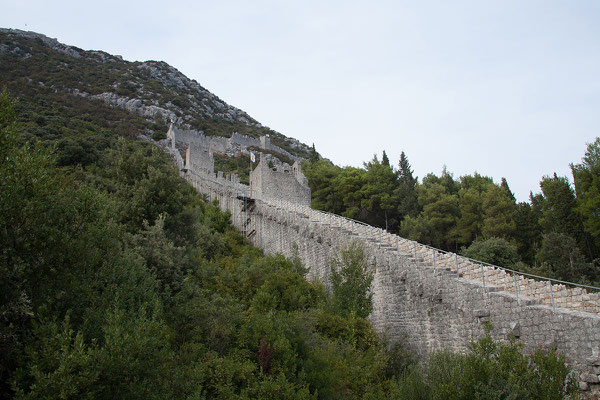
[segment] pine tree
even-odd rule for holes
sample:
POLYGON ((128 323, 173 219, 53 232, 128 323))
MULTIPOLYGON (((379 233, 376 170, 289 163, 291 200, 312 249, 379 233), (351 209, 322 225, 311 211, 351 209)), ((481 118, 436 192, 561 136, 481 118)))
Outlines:
POLYGON ((398 188, 396 194, 399 201, 398 211, 400 220, 407 216, 416 216, 420 210, 418 202, 416 189, 417 185, 417 178, 413 177, 413 172, 410 164, 404 152, 402 151, 400 156, 398 174, 398 188))
POLYGON ((533 206, 526 202, 521 202, 517 204, 515 215, 516 230, 514 235, 517 245, 517 250, 522 261, 530 265, 535 265, 535 255, 540 245, 542 238, 542 230, 535 210, 533 206))
POLYGON ((506 178, 502 177, 500 186, 503 191, 511 198, 513 202, 516 202, 516 199, 513 193, 510 189, 508 184, 506 178))
POLYGON ((499 237, 508 240, 512 240, 516 230, 516 224, 514 219, 514 215, 516 206, 514 201, 506 191, 500 186, 492 185, 483 198, 483 208, 484 218, 482 228, 482 233, 485 238, 499 237))
POLYGON ((313 163, 319 160, 319 156, 315 148, 314 142, 310 150, 309 158, 309 162, 313 163))
POLYGON ((483 203, 482 194, 474 188, 466 189, 464 188, 459 191, 459 200, 460 216, 457 222, 457 239, 460 244, 464 245, 468 245, 480 236, 483 223, 483 203))
POLYGON ((460 177, 460 189, 458 194, 459 198, 460 217, 457 222, 457 239, 459 243, 467 246, 480 237, 482 233, 484 214, 483 204, 485 195, 490 188, 494 186, 493 179, 476 173, 472 175, 467 175, 460 177))
POLYGON ((390 167, 390 164, 389 159, 384 149, 382 157, 382 164, 388 167, 390 167))
MULTIPOLYGON (((592 143, 588 145, 587 150, 581 164, 571 165, 574 180, 577 199, 576 211, 581 215, 586 232, 590 235, 597 249, 600 249, 600 213, 597 211, 600 210, 600 136, 592 143)), ((598 256, 596 252, 593 256, 598 256)))
POLYGON ((429 244, 442 249, 453 250, 456 248, 456 224, 459 214, 458 199, 458 195, 448 193, 445 186, 439 183, 431 183, 424 179, 424 184, 419 187, 419 203, 423 208, 422 217, 426 225, 432 234, 429 240, 429 244))
POLYGON ((360 189, 361 199, 361 207, 366 213, 364 221, 372 225, 379 226, 394 230, 399 221, 397 217, 398 199, 394 194, 397 188, 397 176, 391 167, 379 162, 375 156, 372 161, 366 164, 366 181, 364 186, 360 189))
POLYGON ((577 203, 574 191, 566 177, 558 177, 556 173, 551 177, 545 176, 540 183, 542 191, 542 199, 540 203, 542 214, 540 220, 544 233, 548 233, 555 232, 564 234, 575 239, 579 247, 582 251, 586 251, 585 237, 582 222, 579 215, 576 210, 577 203))

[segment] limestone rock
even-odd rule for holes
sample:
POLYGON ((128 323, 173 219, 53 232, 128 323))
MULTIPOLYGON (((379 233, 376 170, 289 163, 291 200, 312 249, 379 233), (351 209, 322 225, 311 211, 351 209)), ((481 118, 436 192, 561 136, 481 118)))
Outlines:
POLYGON ((600 383, 600 379, 599 379, 598 375, 589 373, 583 373, 585 374, 581 374, 581 381, 589 383, 600 383))

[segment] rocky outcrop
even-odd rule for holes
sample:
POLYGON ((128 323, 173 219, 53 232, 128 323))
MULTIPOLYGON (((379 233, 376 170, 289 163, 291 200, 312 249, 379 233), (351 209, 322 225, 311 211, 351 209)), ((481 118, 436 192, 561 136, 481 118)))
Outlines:
MULTIPOLYGON (((95 99, 99 99, 112 106, 122 108, 140 115, 151 117, 159 116, 166 120, 183 121, 188 121, 199 118, 206 118, 210 119, 219 118, 232 122, 238 122, 249 126, 262 127, 260 123, 243 111, 224 102, 215 95, 201 86, 198 82, 187 77, 175 68, 163 62, 158 61, 130 62, 124 61, 121 56, 116 56, 100 51, 86 51, 76 47, 63 44, 54 39, 38 33, 13 29, 0 28, 0 34, 4 34, 8 37, 27 39, 41 44, 53 50, 79 60, 83 59, 99 63, 118 63, 122 78, 113 83, 113 88, 122 90, 126 87, 132 93, 129 97, 110 92, 94 93, 88 96, 84 91, 75 91, 69 88, 72 93, 95 99), (148 79, 163 85, 166 89, 161 93, 145 88, 148 79), (175 104, 171 98, 175 94, 185 99, 185 104, 175 104), (150 99, 157 100, 152 104, 148 104, 150 99)), ((33 47, 25 49, 14 43, 5 43, 0 45, 0 54, 10 54, 29 58, 34 51, 33 47)))
POLYGON ((121 108, 151 120, 160 119, 164 122, 174 121, 177 126, 186 129, 202 126, 205 120, 211 123, 225 121, 236 125, 233 129, 240 129, 239 124, 264 129, 262 133, 277 137, 278 144, 298 155, 305 156, 309 153, 309 147, 294 139, 284 138, 265 127, 242 110, 228 104, 194 80, 187 77, 175 68, 162 61, 129 62, 118 56, 95 50, 86 50, 63 44, 57 40, 38 33, 12 29, 0 28, 0 57, 14 57, 10 62, 14 67, 13 73, 20 76, 24 67, 20 63, 25 59, 31 59, 32 64, 37 66, 35 83, 49 88, 57 92, 68 93, 99 101, 113 107, 121 108))
POLYGON ((166 121, 172 121, 178 124, 185 122, 179 117, 172 111, 155 105, 144 105, 141 99, 129 98, 124 96, 120 96, 115 93, 109 92, 94 95, 76 90, 72 90, 73 94, 87 98, 91 100, 99 100, 112 107, 121 108, 129 112, 149 118, 161 118, 166 121))
POLYGON ((24 31, 16 29, 12 29, 0 28, 0 33, 17 36, 31 40, 35 40, 39 41, 44 45, 60 53, 65 54, 74 58, 79 59, 85 56, 91 57, 97 59, 102 62, 108 62, 110 61, 115 62, 123 59, 118 56, 114 56, 104 52, 98 51, 85 51, 74 46, 71 46, 60 43, 57 39, 51 38, 39 33, 28 31, 24 31))

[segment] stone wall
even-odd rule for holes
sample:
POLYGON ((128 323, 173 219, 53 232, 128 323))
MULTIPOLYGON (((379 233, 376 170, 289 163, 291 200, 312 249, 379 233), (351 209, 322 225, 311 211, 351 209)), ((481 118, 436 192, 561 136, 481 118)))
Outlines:
POLYGON ((292 167, 292 171, 274 171, 268 167, 267 162, 263 157, 250 175, 250 186, 253 198, 270 201, 282 200, 307 206, 310 206, 311 200, 311 192, 307 185, 306 179, 302 173, 297 163, 292 167))
POLYGON ((493 338, 506 341, 511 334, 523 341, 526 352, 531 352, 540 347, 547 348, 554 346, 565 355, 579 375, 583 387, 598 390, 598 376, 600 372, 600 314, 583 312, 573 309, 554 308, 536 298, 502 291, 489 274, 487 283, 468 274, 457 273, 440 263, 435 264, 423 258, 402 252, 399 240, 395 243, 387 241, 384 233, 377 229, 305 208, 280 202, 276 205, 260 202, 250 216, 254 228, 258 234, 253 239, 254 244, 270 253, 280 253, 291 257, 295 245, 301 258, 309 269, 309 279, 317 279, 327 284, 329 279, 329 260, 342 246, 356 240, 362 243, 375 270, 373 286, 373 311, 370 318, 375 330, 394 341, 404 338, 424 360, 432 350, 445 349, 464 352, 471 340, 483 336, 486 321, 491 324, 493 338))
POLYGON ((246 135, 242 135, 236 132, 234 132, 230 138, 229 140, 231 145, 232 144, 236 144, 245 147, 260 147, 261 143, 260 140, 246 135))
POLYGON ((225 153, 229 150, 247 149, 249 147, 255 147, 276 152, 282 154, 295 161, 301 162, 302 158, 298 157, 275 145, 271 144, 269 136, 264 136, 259 139, 254 138, 234 132, 229 138, 214 136, 206 136, 202 131, 180 129, 171 124, 170 125, 167 133, 167 137, 170 141, 170 147, 174 149, 177 148, 184 149, 194 144, 210 149, 213 152, 225 153))
POLYGON ((193 130, 185 130, 174 127, 172 123, 167 133, 167 138, 171 139, 171 147, 175 147, 184 149, 193 144, 202 147, 209 149, 213 152, 225 152, 229 147, 229 142, 227 138, 214 136, 206 136, 201 132, 193 130))
POLYGON ((196 143, 191 143, 186 150, 186 160, 185 164, 186 168, 193 171, 210 173, 214 172, 214 159, 211 151, 207 148, 203 146, 196 143))
POLYGON ((444 253, 390 234, 382 230, 333 215, 320 212, 301 204, 278 199, 248 200, 250 192, 248 186, 239 184, 237 177, 188 171, 184 175, 200 192, 205 193, 212 199, 218 199, 222 209, 231 211, 232 221, 256 246, 264 249, 266 253, 280 253, 291 257, 296 250, 309 270, 308 278, 329 284, 329 260, 344 246, 353 241, 361 242, 375 271, 373 286, 373 310, 370 319, 377 332, 385 335, 393 341, 404 338, 411 347, 426 360, 430 351, 444 348, 456 351, 465 351, 471 340, 482 337, 486 323, 490 322, 492 336, 498 340, 506 340, 512 334, 523 342, 525 350, 530 352, 539 347, 555 346, 573 366, 580 380, 580 385, 591 393, 599 392, 600 356, 600 297, 592 293, 581 294, 579 290, 563 289, 553 295, 551 304, 545 288, 549 285, 523 277, 518 279, 490 266, 473 265, 458 256, 444 253), (516 290, 511 291, 506 278, 514 279, 516 290))

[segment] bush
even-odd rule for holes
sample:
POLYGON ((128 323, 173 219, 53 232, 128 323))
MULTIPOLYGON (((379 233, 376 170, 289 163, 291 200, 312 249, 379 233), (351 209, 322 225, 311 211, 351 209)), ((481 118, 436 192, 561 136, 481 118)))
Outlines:
POLYGON ((362 244, 355 242, 340 250, 340 254, 331 260, 331 281, 333 293, 333 310, 343 316, 347 316, 353 314, 362 318, 367 318, 372 309, 372 294, 370 289, 374 276, 374 272, 367 262, 366 256, 363 250, 362 244))
POLYGON ((165 131, 160 131, 156 130, 152 135, 152 139, 156 141, 160 141, 161 140, 166 139, 167 136, 165 131))
POLYGON ((461 254, 466 257, 503 267, 512 267, 519 261, 519 257, 514 246, 504 239, 502 238, 492 238, 484 240, 478 240, 474 242, 467 248, 462 250, 461 254))
POLYGON ((425 398, 436 400, 506 399, 557 400, 566 398, 577 399, 580 394, 576 382, 563 356, 552 349, 545 351, 538 349, 533 355, 525 355, 522 350, 522 344, 513 340, 506 343, 495 342, 488 334, 476 342, 472 342, 466 355, 445 351, 440 351, 432 354, 430 360, 426 378, 420 381, 417 376, 400 378, 398 391, 428 393, 425 398))

